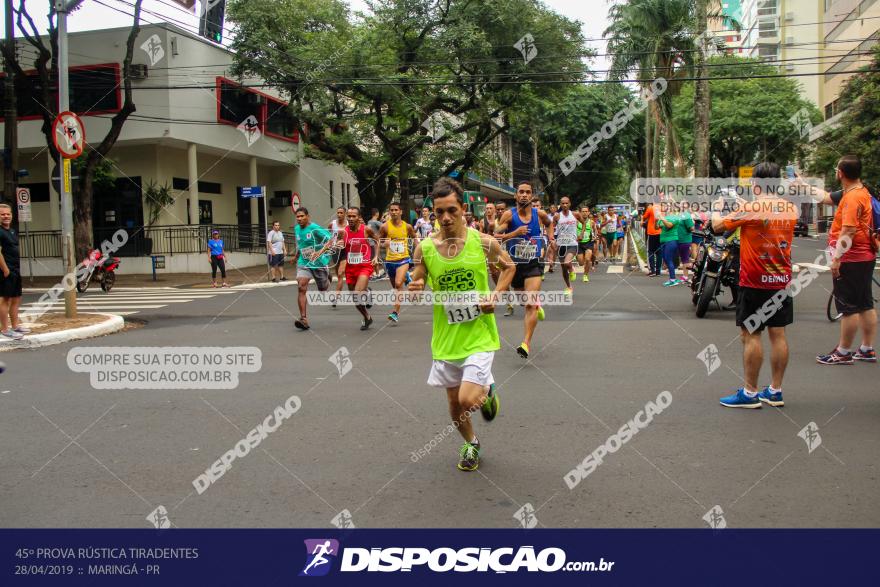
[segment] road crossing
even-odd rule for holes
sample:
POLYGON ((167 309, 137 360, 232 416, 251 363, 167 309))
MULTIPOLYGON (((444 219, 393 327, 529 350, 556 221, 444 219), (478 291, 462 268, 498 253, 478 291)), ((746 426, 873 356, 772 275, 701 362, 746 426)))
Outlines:
MULTIPOLYGON (((225 289, 185 289, 170 287, 141 287, 125 288, 114 288, 109 294, 99 290, 77 295, 77 308, 82 311, 104 312, 126 316, 145 310, 153 310, 162 308, 171 304, 184 303, 212 298, 216 296, 242 293, 234 288, 225 289)), ((64 311, 63 295, 49 307, 48 311, 64 311)), ((30 302, 22 304, 21 311, 24 315, 38 304, 39 297, 30 302)), ((37 288, 25 288, 24 294, 44 294, 45 290, 37 288)))

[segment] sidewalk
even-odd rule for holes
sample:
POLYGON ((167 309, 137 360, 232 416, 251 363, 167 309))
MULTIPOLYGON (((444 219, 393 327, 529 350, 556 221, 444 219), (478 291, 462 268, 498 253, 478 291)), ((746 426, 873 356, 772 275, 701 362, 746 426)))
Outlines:
MULTIPOLYGON (((211 278, 210 273, 164 273, 158 269, 155 282, 151 274, 131 274, 117 273, 114 287, 186 287, 198 288, 211 287, 211 278)), ((268 283, 266 265, 261 265, 237 269, 227 269, 227 282, 231 286, 253 283, 268 283)), ((32 283, 29 277, 23 278, 23 287, 30 288, 48 289, 61 282, 61 276, 52 276, 48 277, 35 277, 32 283)), ((284 274, 288 281, 293 281, 295 277, 295 266, 288 262, 284 267, 284 274)), ((94 281, 90 286, 89 292, 93 289, 100 291, 100 285, 94 281)), ((217 282, 219 286, 222 281, 218 272, 217 282)))

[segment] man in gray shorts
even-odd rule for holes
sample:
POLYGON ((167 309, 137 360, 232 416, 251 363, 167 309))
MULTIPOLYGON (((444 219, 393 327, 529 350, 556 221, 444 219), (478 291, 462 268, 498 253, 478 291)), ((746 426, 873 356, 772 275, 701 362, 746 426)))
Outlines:
POLYGON ((295 235, 298 255, 296 276, 298 288, 298 304, 300 312, 300 318, 294 322, 296 328, 307 331, 310 327, 307 316, 307 292, 310 280, 313 279, 319 291, 328 291, 330 284, 329 264, 331 255, 325 253, 333 244, 334 240, 330 231, 311 221, 308 209, 301 207, 296 210, 296 218, 295 235))

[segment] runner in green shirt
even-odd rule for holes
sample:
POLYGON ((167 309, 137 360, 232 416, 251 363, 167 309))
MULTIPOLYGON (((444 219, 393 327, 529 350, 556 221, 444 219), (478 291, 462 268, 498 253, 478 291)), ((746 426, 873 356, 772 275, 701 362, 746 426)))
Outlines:
POLYGON ((578 246, 577 257, 578 262, 582 267, 584 272, 582 280, 585 283, 589 282, 589 272, 591 271, 593 259, 593 226, 588 205, 582 204, 580 208, 580 214, 583 221, 577 223, 578 246))
POLYGON ((443 177, 435 183, 432 193, 433 206, 441 229, 419 243, 413 255, 415 265, 409 291, 423 291, 427 280, 435 293, 481 294, 478 304, 453 301, 444 304, 435 302, 433 309, 433 331, 431 343, 433 363, 428 379, 428 385, 445 388, 453 424, 465 440, 460 452, 459 470, 474 471, 479 465, 481 445, 474 433, 470 416, 478 407, 486 421, 494 419, 500 405, 491 370, 495 350, 500 350, 500 340, 494 314, 495 303, 499 294, 509 288, 515 272, 515 265, 496 239, 467 227, 464 220, 463 190, 459 184, 450 178, 443 177), (495 291, 490 292, 487 261, 500 269, 495 291))
POLYGON ((309 211, 304 207, 299 207, 296 212, 297 223, 294 229, 298 256, 296 277, 298 288, 298 304, 301 317, 293 322, 298 330, 306 330, 310 328, 307 316, 307 291, 310 282, 313 278, 317 287, 321 292, 329 289, 330 283, 329 265, 330 257, 326 252, 331 246, 333 241, 330 231, 310 221, 309 211))

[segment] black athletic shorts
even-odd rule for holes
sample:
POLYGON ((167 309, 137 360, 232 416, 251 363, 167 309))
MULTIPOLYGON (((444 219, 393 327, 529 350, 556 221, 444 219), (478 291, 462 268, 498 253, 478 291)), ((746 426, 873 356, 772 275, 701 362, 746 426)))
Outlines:
POLYGON ((3 277, 1 272, 0 275, 0 297, 6 298, 21 297, 22 295, 22 280, 20 275, 18 272, 12 271, 7 277, 3 277))
POLYGON ((558 248, 557 258, 561 261, 569 254, 573 256, 577 255, 578 249, 578 245, 560 245, 558 248))
POLYGON ((515 275, 514 276, 511 285, 514 288, 523 288, 526 279, 532 277, 539 277, 543 275, 544 271, 543 262, 539 259, 534 259, 525 263, 516 265, 515 275))
POLYGON ((594 247, 593 241, 586 242, 578 242, 578 254, 582 254, 588 251, 592 251, 594 247))
POLYGON ((752 288, 740 286, 738 294, 736 316, 736 325, 745 328, 753 333, 762 331, 766 327, 784 327, 793 323, 794 314, 792 297, 784 290, 776 290, 752 288), (778 302, 772 301, 773 296, 779 292, 786 293, 778 302))
POLYGON ((875 260, 860 262, 841 262, 839 279, 833 279, 833 293, 838 314, 849 315, 872 309, 874 305, 872 293, 872 277, 875 266, 875 260))

